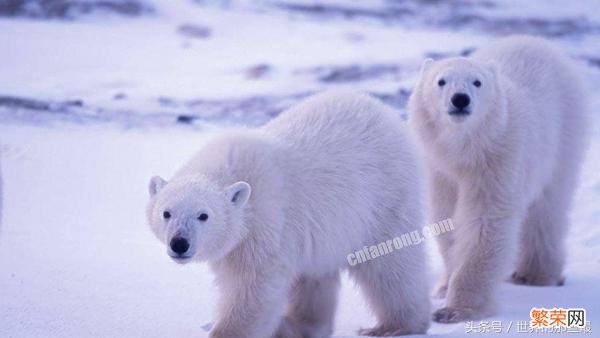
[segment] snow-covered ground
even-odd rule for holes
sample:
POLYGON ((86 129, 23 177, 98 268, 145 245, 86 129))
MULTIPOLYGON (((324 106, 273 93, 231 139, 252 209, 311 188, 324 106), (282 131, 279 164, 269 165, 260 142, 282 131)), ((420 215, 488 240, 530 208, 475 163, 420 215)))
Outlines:
MULTIPOLYGON (((510 33, 540 34, 553 39, 578 60, 592 91, 593 135, 572 217, 565 287, 535 288, 504 284, 499 292, 499 314, 487 321, 502 320, 505 332, 512 320, 511 334, 517 336, 516 321, 528 321, 531 307, 586 307, 594 336, 599 336, 600 290, 600 109, 600 12, 596 0, 574 2, 566 7, 563 1, 365 1, 158 1, 148 2, 151 11, 137 18, 99 13, 79 16, 74 20, 38 20, 10 17, 0 19, 0 143, 4 201, 0 231, 0 337, 52 337, 121 336, 150 337, 207 336, 205 325, 213 320, 216 292, 209 269, 204 265, 179 266, 171 262, 146 226, 147 180, 156 173, 167 177, 211 135, 235 124, 260 125, 308 94, 329 88, 347 88, 372 92, 402 112, 422 58, 465 54, 488 39, 510 33)), ((344 278, 335 337, 354 337, 357 328, 372 325, 373 320, 354 285, 344 278)), ((465 324, 445 325, 433 324, 428 334, 452 337, 475 335, 465 332, 465 324)), ((441 264, 434 243, 428 243, 434 282, 441 264)))

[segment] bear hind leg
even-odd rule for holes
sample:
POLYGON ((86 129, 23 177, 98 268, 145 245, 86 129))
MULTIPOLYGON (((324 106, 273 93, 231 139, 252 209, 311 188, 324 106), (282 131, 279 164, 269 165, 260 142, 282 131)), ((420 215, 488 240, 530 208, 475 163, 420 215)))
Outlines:
POLYGON ((358 334, 369 336, 392 336, 425 333, 429 327, 430 319, 430 304, 427 283, 425 275, 424 258, 421 248, 416 246, 409 248, 405 248, 357 265, 350 269, 350 275, 355 279, 366 299, 368 304, 376 316, 378 323, 376 327, 360 330, 358 334))
POLYGON ((529 208, 525 220, 522 225, 520 254, 516 269, 511 278, 511 282, 516 284, 542 286, 563 285, 564 281, 562 274, 565 260, 564 239, 568 224, 568 218, 567 214, 571 198, 570 194, 565 195, 564 182, 556 182, 555 185, 549 186, 544 192, 529 208))
POLYGON ((329 337, 333 332, 334 321, 340 283, 339 272, 337 271, 320 277, 302 276, 298 279, 291 290, 289 308, 276 337, 288 338, 292 337, 305 338, 314 338, 329 337))

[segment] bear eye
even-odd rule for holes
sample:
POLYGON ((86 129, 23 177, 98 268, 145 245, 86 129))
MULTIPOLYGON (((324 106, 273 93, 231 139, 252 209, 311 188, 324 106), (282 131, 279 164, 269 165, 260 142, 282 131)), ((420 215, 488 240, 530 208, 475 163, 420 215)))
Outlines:
POLYGON ((475 80, 473 83, 473 84, 475 87, 479 87, 481 86, 481 82, 479 80, 475 80))
POLYGON ((169 219, 171 217, 171 213, 168 211, 164 211, 163 214, 163 218, 165 219, 169 219))
POLYGON ((440 79, 438 82, 438 86, 443 87, 446 83, 447 82, 443 79, 440 79))
POLYGON ((208 219, 208 215, 205 213, 203 213, 198 216, 198 220, 202 221, 206 221, 208 219))

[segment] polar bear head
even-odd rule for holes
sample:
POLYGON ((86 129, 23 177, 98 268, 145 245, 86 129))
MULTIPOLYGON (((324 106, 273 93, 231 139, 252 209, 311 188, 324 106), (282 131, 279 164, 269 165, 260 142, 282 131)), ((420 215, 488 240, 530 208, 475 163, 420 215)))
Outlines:
POLYGON ((217 259, 224 256, 230 251, 245 237, 248 232, 243 221, 244 217, 244 208, 250 196, 251 189, 249 184, 242 181, 229 185, 224 188, 204 177, 181 177, 168 182, 157 176, 152 178, 149 185, 150 199, 147 211, 148 221, 155 235, 166 245, 168 255, 179 263, 184 263, 194 260, 200 261, 217 259))
POLYGON ((423 63, 420 79, 414 94, 419 107, 415 113, 428 115, 419 118, 454 128, 465 128, 487 120, 489 114, 494 113, 498 96, 497 72, 494 64, 480 64, 469 58, 459 57, 439 61, 427 60, 423 63))

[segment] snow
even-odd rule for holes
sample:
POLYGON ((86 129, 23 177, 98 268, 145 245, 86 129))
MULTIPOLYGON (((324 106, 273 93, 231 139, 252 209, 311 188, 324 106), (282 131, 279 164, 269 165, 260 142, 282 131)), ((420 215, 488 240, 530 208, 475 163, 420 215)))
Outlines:
MULTIPOLYGON (((207 265, 179 265, 172 263, 146 225, 147 180, 156 173, 167 177, 212 135, 236 124, 260 125, 307 94, 336 86, 375 93, 404 112, 404 100, 413 83, 423 56, 456 55, 500 34, 490 23, 500 19, 537 18, 545 24, 524 26, 523 31, 550 36, 578 60, 592 91, 593 134, 572 216, 573 225, 568 240, 567 284, 562 287, 537 288, 503 284, 499 293, 499 312, 487 321, 501 320, 506 328, 510 321, 528 321, 531 307, 585 307, 594 333, 600 308, 600 111, 600 31, 596 27, 600 19, 592 1, 581 1, 564 8, 560 1, 490 1, 494 6, 459 6, 457 12, 482 16, 483 22, 456 26, 452 23, 428 24, 433 9, 408 2, 426 14, 409 18, 345 17, 329 10, 323 13, 297 12, 281 4, 311 5, 312 1, 244 1, 203 5, 162 0, 152 2, 155 13, 137 18, 90 15, 71 21, 0 18, 0 143, 4 201, 0 234, 0 337, 51 337, 120 336, 141 337, 206 336, 213 318, 217 293, 207 265), (574 27, 569 33, 556 36, 543 25, 583 18, 587 25, 574 27), (208 37, 194 37, 177 32, 183 23, 209 29, 208 37)), ((375 323, 353 282, 344 277, 334 337, 355 337, 355 330, 375 323)), ((324 1, 322 6, 384 11, 392 7, 387 1, 324 1)), ((470 336, 463 323, 451 325, 433 324, 428 334, 452 337, 470 336)), ((428 241, 434 283, 440 271, 440 259, 434 243, 428 241)), ((444 6, 439 15, 453 16, 444 6)), ((513 326, 510 335, 521 336, 513 326)))

